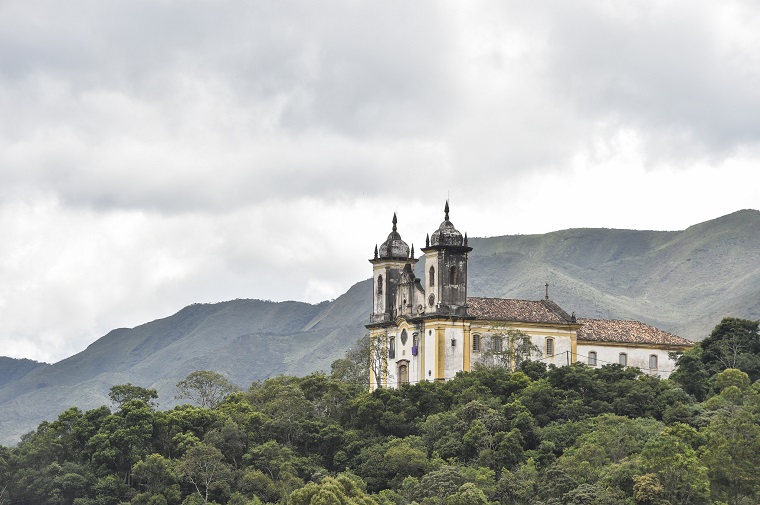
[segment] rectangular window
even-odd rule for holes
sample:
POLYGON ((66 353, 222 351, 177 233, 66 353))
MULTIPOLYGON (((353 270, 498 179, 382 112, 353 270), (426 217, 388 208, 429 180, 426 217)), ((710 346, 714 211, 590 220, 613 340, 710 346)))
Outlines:
POLYGON ((554 339, 552 338, 547 338, 546 341, 546 357, 550 357, 554 356, 554 339))
POLYGON ((627 366, 627 354, 625 353, 620 353, 619 356, 619 364, 623 366, 627 366))
POLYGON ((530 356, 531 352, 532 341, 530 336, 524 336, 522 340, 522 349, 521 349, 523 356, 530 356))
POLYGON ((649 360, 649 366, 650 370, 656 370, 658 367, 658 359, 657 355, 652 354, 654 355, 650 355, 649 360))
POLYGON ((502 338, 500 337, 494 337, 493 340, 493 348, 494 352, 502 352, 502 338))
POLYGON ((480 350, 480 335, 476 334, 475 333, 472 337, 472 348, 473 352, 479 352, 480 350))
POLYGON ((590 351, 588 357, 588 362, 589 366, 597 366, 597 353, 594 351, 590 351))

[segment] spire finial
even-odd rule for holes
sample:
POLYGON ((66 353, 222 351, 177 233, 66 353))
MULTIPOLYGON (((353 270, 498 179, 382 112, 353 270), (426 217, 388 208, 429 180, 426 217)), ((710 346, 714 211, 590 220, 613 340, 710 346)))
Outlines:
POLYGON ((426 248, 428 248, 430 247, 430 243, 429 234, 426 234, 426 248))
POLYGON ((545 287, 545 299, 548 300, 549 300, 549 284, 550 283, 546 282, 545 287))
POLYGON ((415 258, 414 250, 414 246, 412 242, 411 249, 410 258, 413 259, 415 258))
POLYGON ((445 210, 444 208, 445 214, 445 220, 449 221, 449 203, 447 198, 445 205, 445 210))
POLYGON ((395 211, 393 217, 392 221, 393 227, 393 231, 397 231, 397 217, 395 211))
POLYGON ((466 248, 468 245, 468 238, 467 233, 466 231, 464 237, 463 242, 463 244, 466 248))
POLYGON ((374 251, 374 259, 378 259, 378 247, 376 243, 374 251))

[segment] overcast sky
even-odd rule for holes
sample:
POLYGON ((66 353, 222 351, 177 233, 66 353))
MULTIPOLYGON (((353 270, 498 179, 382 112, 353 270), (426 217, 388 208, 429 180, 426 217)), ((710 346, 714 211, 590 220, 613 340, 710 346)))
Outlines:
POLYGON ((1 0, 0 15, 0 355, 54 362, 76 353, 114 327, 130 327, 171 314, 190 303, 245 298, 318 302, 336 297, 371 273, 368 257, 388 233, 395 210, 403 239, 419 247, 442 220, 444 200, 450 197, 452 222, 471 236, 540 233, 574 227, 678 230, 740 209, 760 207, 760 3, 753 1, 438 1, 67 0, 1 0))

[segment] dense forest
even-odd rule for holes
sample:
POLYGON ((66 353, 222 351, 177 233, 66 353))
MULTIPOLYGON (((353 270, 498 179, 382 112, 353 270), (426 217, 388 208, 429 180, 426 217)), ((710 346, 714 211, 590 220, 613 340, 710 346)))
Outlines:
POLYGON ((194 402, 165 411, 157 408, 155 391, 127 384, 111 388, 112 405, 83 412, 73 407, 24 436, 16 447, 0 447, 0 504, 72 504, 81 505, 138 504, 410 504, 470 505, 485 504, 641 504, 756 504, 760 498, 760 340, 757 322, 725 318, 704 341, 679 358, 679 369, 666 381, 615 364, 593 369, 582 364, 556 368, 528 361, 515 371, 486 366, 444 382, 422 382, 394 390, 366 391, 366 353, 358 347, 333 364, 331 374, 314 374, 304 377, 278 376, 236 392, 215 372, 196 371, 178 385, 178 393, 194 402))

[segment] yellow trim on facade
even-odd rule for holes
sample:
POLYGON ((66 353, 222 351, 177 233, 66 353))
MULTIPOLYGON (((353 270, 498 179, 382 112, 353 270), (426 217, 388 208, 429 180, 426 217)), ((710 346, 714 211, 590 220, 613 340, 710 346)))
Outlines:
POLYGON ((419 343, 418 354, 420 361, 420 367, 419 374, 420 372, 419 380, 421 381, 425 380, 425 344, 424 344, 426 336, 425 333, 426 329, 423 324, 419 336, 419 343))
POLYGON ((572 332, 571 337, 571 363, 576 363, 578 358, 577 353, 577 334, 574 332, 572 332))
POLYGON ((445 379, 445 328, 441 327, 436 327, 435 331, 436 339, 436 370, 435 372, 437 381, 445 379))
POLYGON ((464 338, 463 347, 463 363, 462 370, 468 373, 471 369, 471 325, 463 321, 463 332, 464 338))

